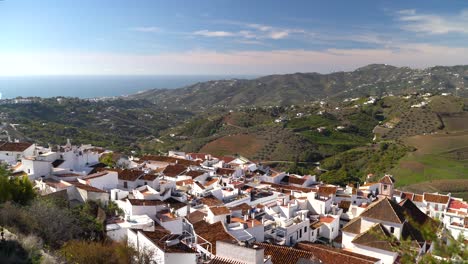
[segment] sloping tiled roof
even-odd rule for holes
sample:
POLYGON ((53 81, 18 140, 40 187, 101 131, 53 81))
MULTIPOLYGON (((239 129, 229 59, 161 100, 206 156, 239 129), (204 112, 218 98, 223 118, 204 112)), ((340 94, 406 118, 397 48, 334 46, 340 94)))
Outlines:
POLYGON ((298 249, 312 252, 323 264, 373 264, 379 261, 379 259, 364 255, 348 251, 341 249, 333 248, 329 246, 322 245, 309 242, 300 242, 294 247, 298 249))
POLYGON ((194 224, 201 221, 204 221, 204 218, 207 214, 201 211, 197 210, 187 215, 186 217, 189 221, 190 223, 194 224))
POLYGON ((319 186, 318 190, 318 194, 321 196, 329 196, 335 194, 337 190, 337 187, 335 186, 319 186))
POLYGON ((216 197, 212 195, 208 195, 208 196, 201 198, 200 201, 204 204, 210 207, 215 206, 223 205, 224 203, 220 200, 216 198, 216 197))
POLYGON ((221 215, 230 214, 230 210, 227 207, 223 206, 216 206, 214 207, 210 207, 209 210, 216 216, 221 215))
MULTIPOLYGON (((195 234, 211 243, 212 249, 212 253, 216 255, 216 241, 223 240, 236 241, 235 238, 230 235, 225 229, 221 222, 217 222, 213 224, 210 224, 204 221, 200 221, 192 225, 194 226, 195 234)), ((208 248, 206 244, 201 247, 208 248)), ((198 238, 199 243, 204 241, 199 239, 198 238)))
POLYGON ((374 225, 365 232, 355 237, 352 241, 355 244, 380 249, 387 251, 393 251, 395 250, 391 242, 392 236, 388 231, 383 225, 379 223, 374 225))
POLYGON ((264 248, 264 253, 265 257, 269 255, 273 263, 290 264, 296 264, 301 259, 305 259, 315 261, 315 263, 320 263, 318 259, 314 256, 313 252, 308 251, 294 248, 290 247, 270 244, 264 243, 254 243, 257 245, 264 248))
POLYGON ((360 217, 366 217, 378 220, 401 224, 405 221, 404 210, 398 204, 391 200, 387 198, 383 198, 373 203, 362 213, 361 213, 360 217))
POLYGON ((191 176, 189 177, 195 178, 204 174, 206 173, 204 171, 200 171, 192 170, 185 173, 186 176, 191 176))
POLYGON ((433 194, 429 193, 424 193, 424 200, 427 202, 437 203, 446 204, 449 202, 450 198, 448 195, 433 194))
POLYGON ((83 184, 78 182, 69 182, 71 183, 77 188, 90 192, 102 193, 106 193, 106 191, 99 189, 90 185, 83 184))
POLYGON ((226 168, 219 168, 216 170, 216 174, 221 175, 225 175, 229 176, 233 174, 234 172, 235 174, 235 170, 234 169, 226 168))
POLYGON ((144 171, 139 170, 135 170, 125 169, 123 170, 118 170, 118 178, 119 180, 132 181, 136 181, 138 178, 144 174, 144 171))
POLYGON ((108 172, 104 172, 106 171, 102 172, 101 172, 88 175, 82 178, 83 180, 87 180, 97 178, 104 176, 108 174, 108 172))
POLYGON ((415 194, 413 200, 415 202, 423 202, 423 195, 417 194, 415 194))
POLYGON ((18 152, 22 152, 24 151, 32 145, 33 145, 32 143, 22 142, 6 142, 2 144, 0 142, 0 151, 7 151, 18 152))
POLYGON ((158 178, 158 175, 152 174, 145 174, 138 179, 148 181, 153 181, 158 178))
POLYGON ((246 203, 242 203, 238 205, 229 209, 232 211, 237 211, 241 210, 244 214, 249 212, 251 208, 251 206, 246 203))
POLYGON ((343 209, 343 213, 346 213, 349 209, 351 205, 351 201, 347 200, 342 200, 338 205, 339 208, 343 209))
POLYGON ((187 167, 183 165, 177 164, 173 165, 168 165, 164 170, 162 173, 166 176, 171 177, 175 177, 179 175, 188 169, 187 168, 187 167))
POLYGON ((388 184, 392 184, 396 181, 391 177, 392 176, 386 175, 380 179, 379 182, 379 183, 388 184))
POLYGON ((356 217, 346 224, 342 229, 343 232, 347 232, 355 234, 359 234, 361 229, 361 219, 360 217, 356 217))

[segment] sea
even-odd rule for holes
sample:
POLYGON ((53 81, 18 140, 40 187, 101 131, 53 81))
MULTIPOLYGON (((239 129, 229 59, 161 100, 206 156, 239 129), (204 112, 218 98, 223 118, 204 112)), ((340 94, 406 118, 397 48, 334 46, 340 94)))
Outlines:
POLYGON ((212 80, 235 79, 252 79, 256 76, 236 75, 193 75, 189 76, 175 75, 166 75, 164 76, 24 76, 4 77, 0 76, 0 99, 9 99, 19 97, 41 97, 46 98, 59 96, 85 98, 108 97, 129 95, 151 89, 170 89, 182 87, 200 82, 212 80))

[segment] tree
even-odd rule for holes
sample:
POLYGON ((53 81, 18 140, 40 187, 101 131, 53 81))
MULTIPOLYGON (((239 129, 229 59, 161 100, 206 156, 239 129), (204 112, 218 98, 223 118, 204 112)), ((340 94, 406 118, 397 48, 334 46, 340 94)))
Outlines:
POLYGON ((108 166, 109 167, 115 167, 116 163, 113 158, 113 153, 109 153, 102 155, 100 159, 100 162, 108 166))
POLYGON ((4 165, 0 165, 0 203, 11 201, 24 205, 29 203, 36 195, 34 190, 32 184, 27 176, 17 177, 11 177, 10 172, 4 165))

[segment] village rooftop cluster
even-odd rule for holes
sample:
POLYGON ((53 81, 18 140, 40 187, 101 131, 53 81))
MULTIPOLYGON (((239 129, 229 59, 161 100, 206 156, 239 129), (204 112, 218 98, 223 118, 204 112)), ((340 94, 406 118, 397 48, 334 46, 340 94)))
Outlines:
POLYGON ((214 156, 202 153, 188 153, 172 151, 163 156, 129 157, 89 145, 73 146, 69 140, 65 146, 43 147, 31 143, 17 142, 0 143, 0 160, 8 164, 12 171, 13 177, 23 175, 29 177, 41 195, 53 195, 66 198, 71 204, 79 204, 90 200, 105 204, 113 201, 124 213, 123 217, 117 215, 106 220, 106 233, 109 238, 116 241, 125 241, 138 250, 151 253, 151 258, 157 263, 236 263, 260 264, 279 263, 367 263, 384 264, 399 263, 402 256, 398 248, 400 241, 411 241, 411 248, 420 256, 432 253, 434 241, 426 241, 418 226, 436 226, 436 218, 454 238, 462 235, 468 238, 468 203, 449 194, 427 193, 419 194, 403 192, 395 189, 393 176, 387 175, 376 179, 370 175, 364 185, 335 186, 322 183, 313 175, 296 175, 278 171, 240 156, 214 156), (111 154, 116 167, 110 168, 100 162, 101 156, 111 154))

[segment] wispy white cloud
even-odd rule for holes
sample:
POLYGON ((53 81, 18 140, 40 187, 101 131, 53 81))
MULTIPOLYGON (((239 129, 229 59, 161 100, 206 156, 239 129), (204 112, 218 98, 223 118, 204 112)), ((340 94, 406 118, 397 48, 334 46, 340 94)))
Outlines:
POLYGON ((459 14, 455 15, 422 14, 413 9, 409 9, 407 10, 401 10, 396 14, 399 21, 403 23, 402 28, 404 30, 413 32, 431 34, 435 35, 442 34, 455 33, 468 34, 468 9, 462 10, 459 14))
POLYGON ((135 27, 130 29, 133 31, 141 32, 152 33, 157 33, 162 31, 163 30, 159 27, 150 26, 148 27, 135 27))
POLYGON ((192 34, 197 36, 212 37, 234 37, 246 39, 255 39, 259 40, 264 39, 278 40, 287 38, 294 34, 308 34, 307 30, 299 29, 295 29, 276 27, 271 26, 267 25, 257 24, 253 24, 231 21, 223 21, 227 24, 239 26, 241 28, 237 31, 219 31, 201 30, 193 32, 192 34))
POLYGON ((205 30, 201 30, 199 31, 193 32, 193 35, 195 35, 207 37, 231 37, 236 35, 235 33, 226 31, 213 31, 205 30))

